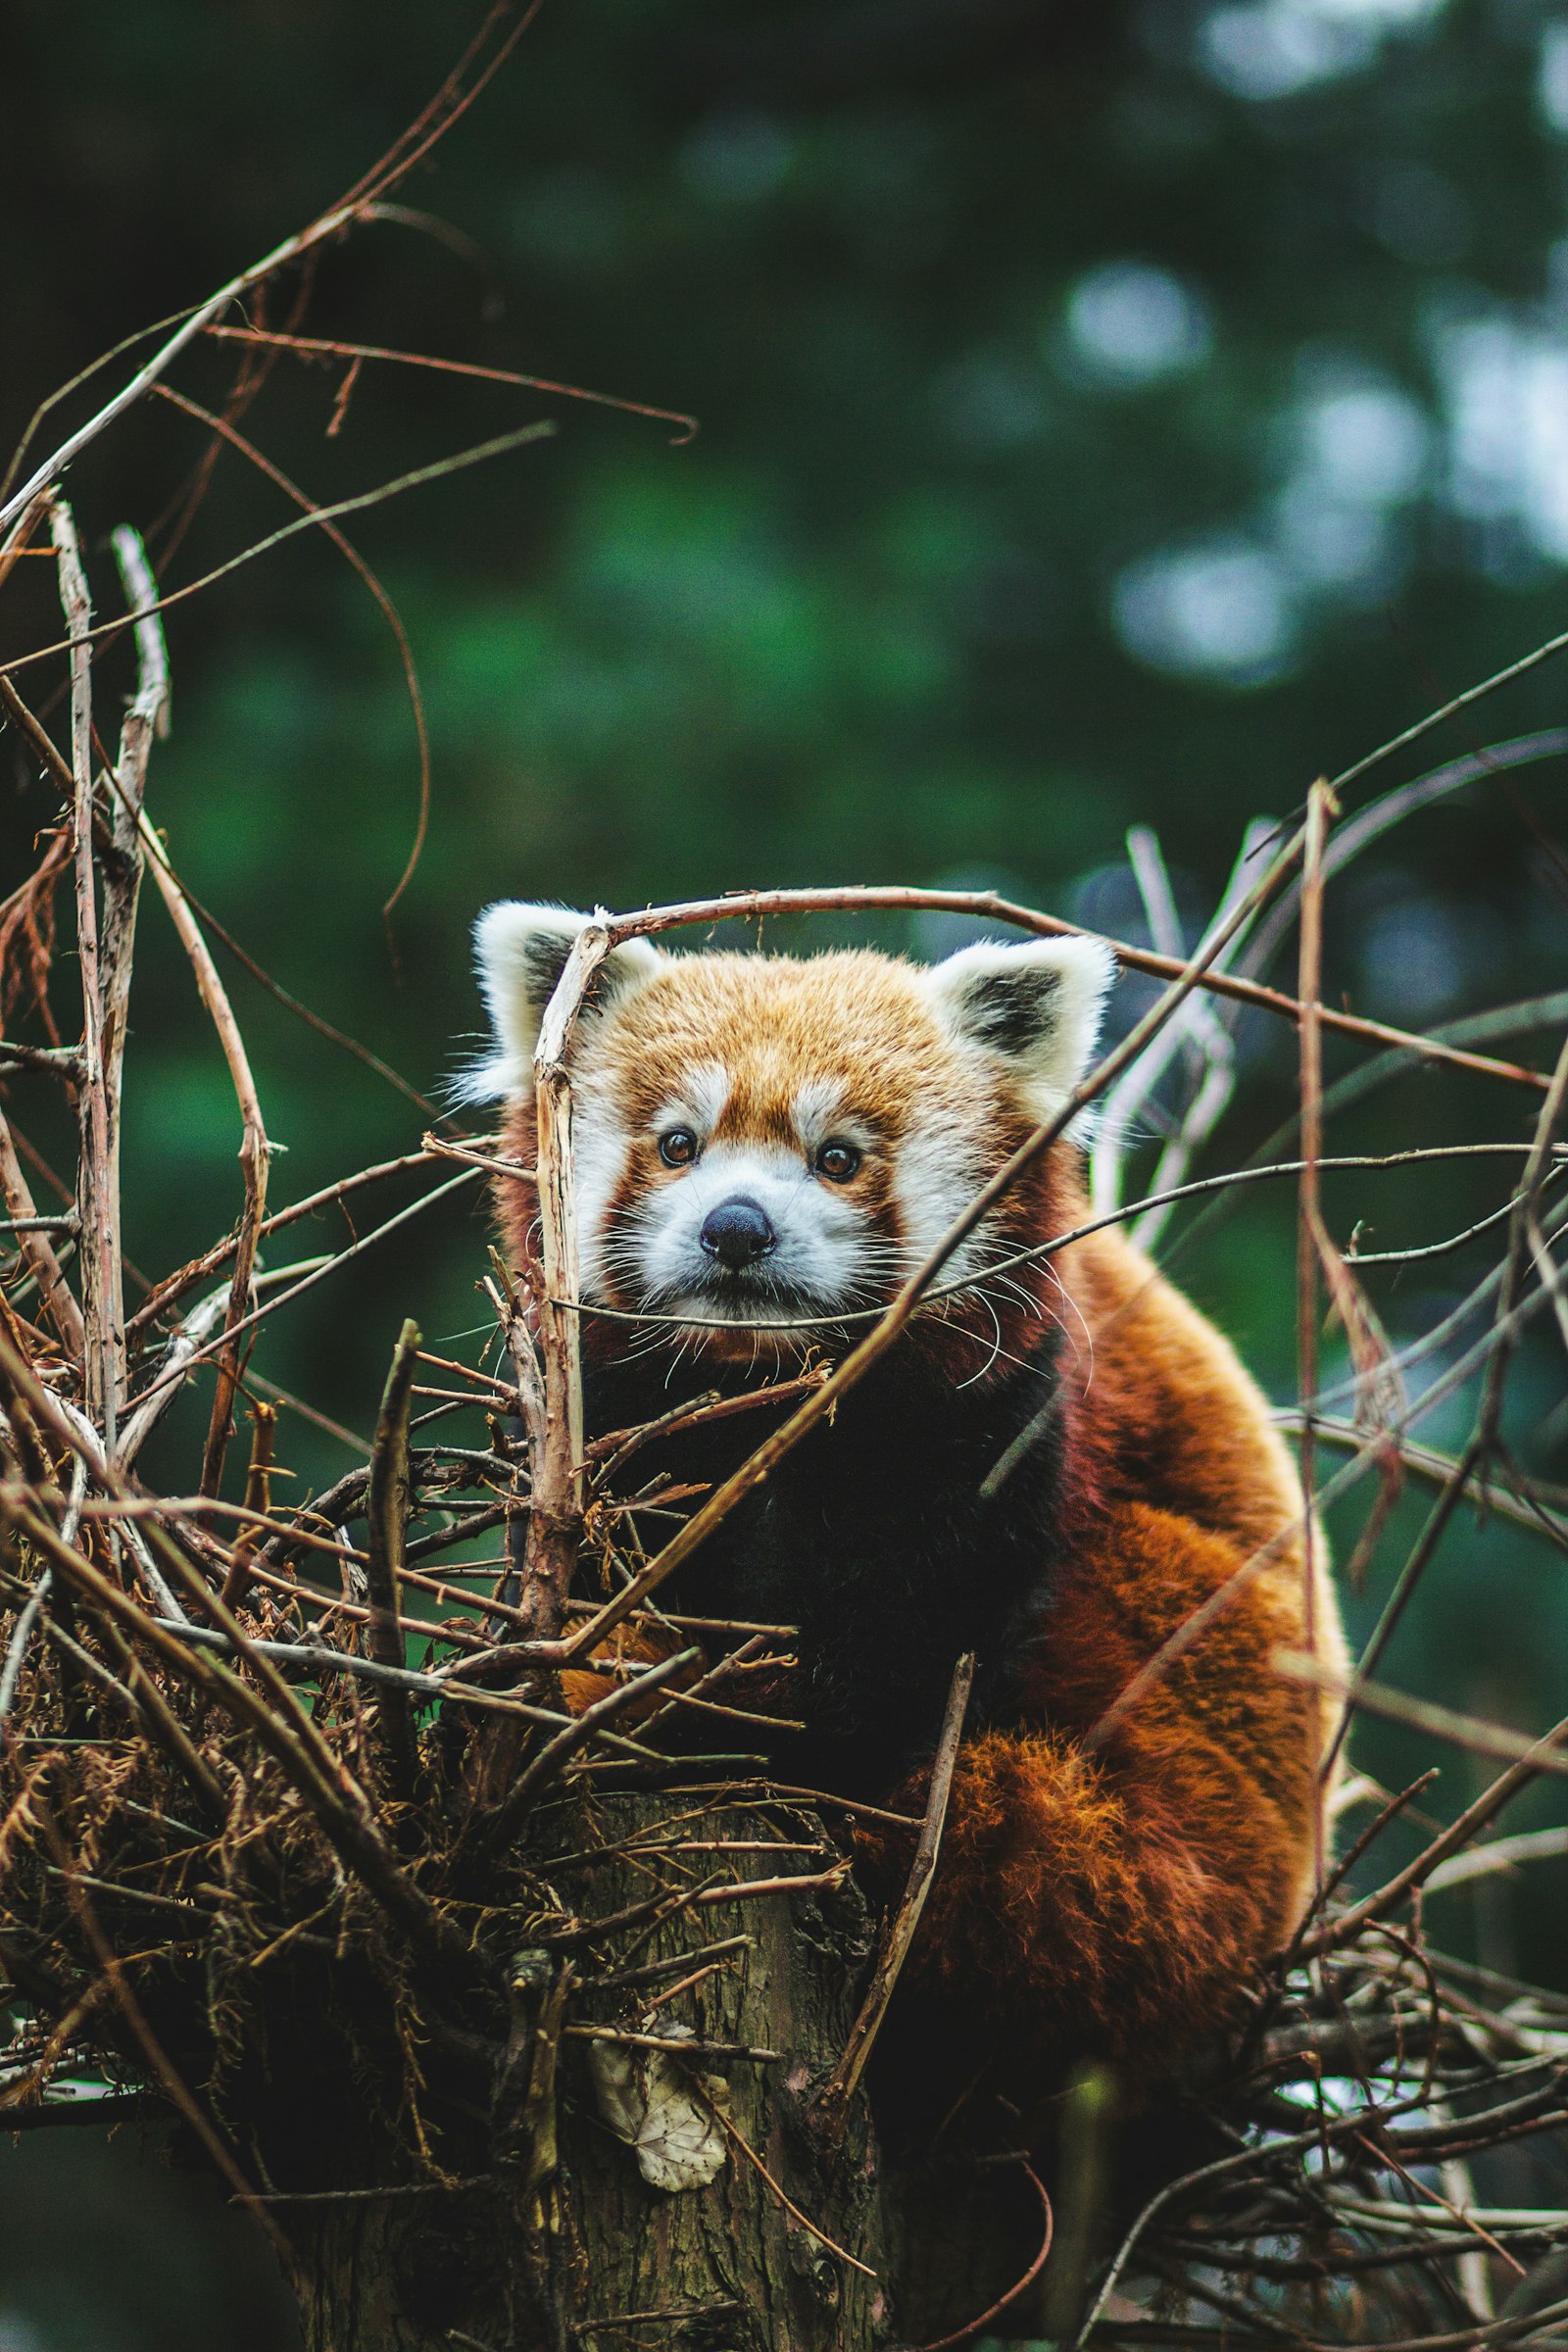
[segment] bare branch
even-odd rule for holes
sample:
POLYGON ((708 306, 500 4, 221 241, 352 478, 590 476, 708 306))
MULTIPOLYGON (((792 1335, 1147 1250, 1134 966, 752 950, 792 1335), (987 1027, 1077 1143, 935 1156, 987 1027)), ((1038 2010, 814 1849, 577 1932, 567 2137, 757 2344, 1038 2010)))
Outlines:
POLYGON ((837 2065, 818 2097, 817 2110, 830 2132, 841 2129, 847 2106, 858 2085, 911 1945, 936 1869, 976 1660, 972 1652, 957 1660, 932 1767, 926 1810, 905 1892, 883 1943, 872 1979, 837 2065))
POLYGON ((583 1497, 582 1391, 578 1327, 566 1304, 578 1296, 570 1086, 564 1060, 582 997, 609 949, 608 932, 597 922, 579 932, 541 1022, 535 1054, 538 1189, 543 1281, 537 1305, 544 1393, 544 1440, 532 1464, 532 1499, 521 1601, 540 1639, 558 1637, 580 1538, 583 1497))
POLYGON ((310 227, 286 239, 191 312, 160 349, 101 409, 43 461, 22 486, 0 505, 0 532, 13 523, 64 473, 76 457, 161 379, 179 353, 248 289, 347 226, 354 218, 354 207, 342 207, 320 217, 310 227))
POLYGON ((38 1289, 43 1307, 53 1322, 67 1355, 78 1364, 84 1362, 86 1341, 82 1316, 48 1236, 54 1221, 40 1219, 18 1155, 9 1123, 0 1110, 0 1184, 21 1249, 38 1289))
POLYGON ((1563 1738, 1563 1726, 1536 1741, 1484 1721, 1391 1689, 1358 1676, 1353 1684, 1307 1652, 1280 1648, 1273 1654, 1274 1671, 1291 1680, 1305 1683, 1343 1700, 1352 1696, 1363 1711, 1410 1726, 1482 1754, 1517 1762, 1531 1758, 1535 1772, 1568 1779, 1568 1756, 1554 1752, 1563 1738))
POLYGON ((202 1491, 214 1494, 220 1478, 240 1366, 237 1330, 247 1319, 256 1253, 265 1213, 270 1151, 260 1101, 239 1028, 202 934, 159 839, 142 811, 136 811, 140 836, 151 858, 154 877, 193 969, 199 993, 214 1024, 239 1105, 243 1130, 240 1152, 245 1197, 235 1247, 225 1318, 225 1337, 203 1462, 202 1491))
POLYGON ((1540 1236, 1537 1263, 1545 1256, 1551 1298, 1556 1303, 1557 1278, 1539 1226, 1541 1198, 1551 1161, 1554 1137, 1568 1099, 1568 1038, 1566 1034, 1537 1122, 1530 1154, 1521 1178, 1498 1298, 1494 1340, 1475 1438, 1483 1462, 1489 1459, 1495 1446, 1513 1339, 1510 1317, 1524 1279, 1526 1263, 1536 1249, 1536 1236, 1540 1236))
POLYGON ((218 1339, 204 1340, 177 1363, 172 1363, 160 1371, 151 1387, 142 1394, 137 1405, 138 1415, 160 1401, 160 1410, 195 1364, 207 1360, 216 1347, 227 1348, 269 1314, 289 1303, 426 1209, 472 1181, 471 1173, 466 1171, 418 1199, 337 1253, 306 1262, 306 1268, 281 1269, 263 1280, 281 1280, 287 1272, 300 1278, 234 1323, 230 1323, 218 1339))
POLYGON ((91 603, 71 510, 58 499, 52 510, 63 605, 71 639, 72 757, 74 798, 76 924, 82 997, 82 1073, 79 1091, 80 1159, 77 1205, 80 1222, 86 1409, 113 1445, 122 1397, 124 1367, 119 1197, 104 1046, 104 1004, 93 855, 94 811, 90 637, 91 603))
MULTIPOLYGON (((400 1669, 405 1666, 400 1588, 410 1503, 409 1419, 420 1334, 413 1320, 404 1321, 384 1389, 368 1474, 367 1566, 369 1654, 381 1663, 400 1669)), ((404 1798, 413 1795, 418 1761, 413 1715, 405 1692, 397 1684, 379 1684, 375 1691, 376 1709, 393 1786, 404 1798)))
MULTIPOLYGON (((343 1202, 362 1189, 412 1168, 428 1165, 436 1153, 423 1149, 357 1171, 268 1216, 258 1230, 260 1242, 303 1218, 343 1202)), ((127 1337, 135 1339, 187 1289, 225 1262, 237 1248, 238 1235, 230 1235, 159 1283, 127 1321, 127 1337)))
MULTIPOLYGON (((1219 1117, 1231 1093, 1234 1053, 1230 1036, 1204 993, 1197 992, 1109 1093, 1098 1113, 1091 1161, 1091 1199, 1097 1213, 1112 1209, 1119 1203, 1127 1139, 1173 1060, 1185 1051, 1199 1054, 1207 1073, 1189 1109, 1180 1130, 1163 1151, 1151 1189, 1156 1193, 1180 1183, 1192 1156, 1219 1117)), ((1133 827, 1127 836, 1129 853, 1157 951, 1178 963, 1186 959, 1179 921, 1156 836, 1147 827, 1133 827)), ((1247 886, 1250 858, 1273 827, 1250 824, 1214 920, 1223 922, 1247 886)), ((1141 1247, 1150 1248, 1164 1219, 1156 1208, 1142 1216, 1134 1232, 1141 1247)))
POLYGON ((584 1709, 536 1754, 481 1830, 482 1842, 492 1850, 504 1849, 516 1838, 540 1788, 559 1774, 570 1757, 603 1732, 613 1719, 700 1660, 701 1651, 689 1646, 644 1669, 584 1709))
MULTIPOLYGON (((1007 900, 993 892, 850 885, 823 890, 758 891, 669 905, 611 919, 611 947, 671 928, 778 914, 897 908, 956 912, 1008 923, 1039 936, 1093 936, 1084 927, 1007 900)), ((1422 1060, 1469 1070, 1544 1091, 1548 1081, 1541 1073, 1422 1035, 1325 1006, 1319 1015, 1324 1030, 1408 1051, 1422 1060)), ((1280 991, 1205 965, 1198 983, 1212 993, 1298 1021, 1301 1010, 1298 1000, 1280 991)), ((1182 961, 1106 937, 1105 941, 1122 966, 1169 982, 1182 980, 1188 967, 1182 961)))

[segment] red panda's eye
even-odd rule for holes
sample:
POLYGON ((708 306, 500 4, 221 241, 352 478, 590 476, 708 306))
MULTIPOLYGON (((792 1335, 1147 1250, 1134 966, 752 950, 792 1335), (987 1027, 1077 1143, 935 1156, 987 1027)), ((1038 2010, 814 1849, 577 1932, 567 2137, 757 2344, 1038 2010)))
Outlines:
POLYGON ((816 1169, 819 1174, 834 1182, 846 1182, 856 1174, 861 1162, 862 1154, 857 1147, 840 1139, 823 1144, 816 1156, 816 1169))
POLYGON ((674 1127, 660 1138, 659 1149, 661 1156, 668 1166, 678 1167, 690 1164, 698 1156, 698 1143, 693 1131, 685 1127, 674 1127))

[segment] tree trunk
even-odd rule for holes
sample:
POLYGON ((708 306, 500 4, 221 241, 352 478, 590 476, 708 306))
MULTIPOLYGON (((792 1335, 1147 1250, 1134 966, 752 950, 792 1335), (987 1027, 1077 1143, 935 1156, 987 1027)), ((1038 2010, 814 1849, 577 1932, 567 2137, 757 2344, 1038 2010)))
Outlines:
MULTIPOLYGON (((593 1940, 545 1944, 555 1915, 528 1923, 539 1943, 517 1955, 513 2039, 497 2070, 487 2153, 476 2137, 482 2183, 281 2207, 309 2352, 449 2352, 467 2343, 489 2352, 622 2352, 638 2341, 671 2352, 868 2352, 893 2340, 885 2187, 862 2098, 853 2101, 840 2138, 827 2144, 811 2123, 811 2094, 838 2056, 855 2014, 874 1935, 860 1894, 848 1879, 829 1886, 698 1906, 593 1940), (588 2025, 780 2052, 778 2061, 658 2050, 583 2034, 588 2025), (710 1946, 741 1936, 750 1943, 719 1955, 699 1986, 677 1990, 710 1946), (633 1986, 597 1985, 593 1980, 667 1960, 679 1964, 633 1986), (709 2173, 706 2185, 655 2185, 709 2173)), ((774 1844, 775 1851, 684 1854, 651 1867, 618 1855, 548 1873, 569 1913, 591 1920, 644 1903, 660 1884, 816 1875, 835 1855, 776 1851, 777 1839, 826 1839, 813 1817, 781 1831, 778 1815, 708 1810, 665 1795, 617 1797, 561 1809, 571 1846, 615 1845, 632 1833, 774 1844)), ((398 2178, 363 2146, 345 2154, 342 2178, 384 2182, 398 2178)), ((423 2065, 433 2094, 443 2072, 434 2048, 423 2065)))

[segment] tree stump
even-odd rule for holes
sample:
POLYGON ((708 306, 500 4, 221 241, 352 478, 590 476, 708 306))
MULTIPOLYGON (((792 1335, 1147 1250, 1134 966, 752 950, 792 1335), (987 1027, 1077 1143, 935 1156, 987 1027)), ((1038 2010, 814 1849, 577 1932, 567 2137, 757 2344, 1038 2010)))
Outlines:
MULTIPOLYGON (((660 1794, 597 1798, 557 1808, 562 1853, 659 1839, 720 1840, 733 1850, 540 1864, 565 1914, 537 1916, 519 1931, 514 2033, 496 2073, 486 2179, 470 2188, 304 2205, 285 2215, 308 2352, 878 2352, 895 2334, 883 2177, 862 2097, 829 2140, 812 2124, 811 2097, 845 2045, 873 1945, 873 1925, 855 1882, 689 1905, 588 1941, 569 1927, 642 1906, 660 1887, 817 1876, 840 1857, 815 1815, 711 1809, 703 1799, 660 1794), (717 2053, 711 2045, 775 2050, 776 2062, 717 2053), (637 2033, 675 2048, 607 2037, 637 2033), (780 1838, 820 1851, 779 1852, 780 1838), (628 1985, 599 1981, 653 1970, 628 1985)), ((442 2064, 432 2053, 424 2071, 436 2090, 442 2064)))

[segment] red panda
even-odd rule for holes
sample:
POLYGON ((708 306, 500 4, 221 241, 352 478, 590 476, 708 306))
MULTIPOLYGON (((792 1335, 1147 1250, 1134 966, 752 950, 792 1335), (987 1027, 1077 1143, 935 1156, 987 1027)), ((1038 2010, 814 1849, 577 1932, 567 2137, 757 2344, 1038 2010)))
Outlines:
MULTIPOLYGON (((1088 2052, 1158 2077, 1235 2019, 1249 1977, 1301 1920, 1322 1852, 1330 1701, 1274 1670, 1276 1648, 1309 1646, 1338 1671, 1344 1642, 1318 1541, 1308 1592, 1301 1488, 1261 1396, 1226 1340, 1112 1227, 1022 1263, 1017 1254, 1088 1221, 1079 1146, 1063 1139, 1018 1184, 948 1264, 939 1300, 676 1574, 668 1608, 799 1627, 798 1663, 776 1711, 801 1720, 790 1779, 918 1813, 956 1658, 979 1659, 938 1869, 905 1980, 1026 2067, 1088 2052), (1276 1548, 1208 1629, 1099 1738, 1096 1731, 1144 1663, 1261 1546, 1276 1548)), ((584 1316, 584 1377, 592 1427, 627 1427, 705 1388, 755 1385, 762 1369, 842 1352, 1016 1146, 1062 1105, 1089 1065, 1114 963, 1096 941, 971 946, 930 969, 873 952, 796 958, 620 946, 601 968, 577 1022, 570 1054, 582 1298, 622 1318, 584 1316)), ((507 902, 480 916, 476 957, 495 1041, 467 1093, 508 1102, 507 1152, 524 1166, 533 1158, 532 1055, 541 1014, 585 915, 507 902)), ((755 1415, 683 1442, 680 1481, 721 1478, 757 1442, 755 1415)), ((502 1178, 498 1204, 514 1260, 526 1263, 537 1203, 526 1181, 502 1178)), ((896 1892, 910 1854, 906 1833, 863 1831, 869 1866, 896 1892)))

